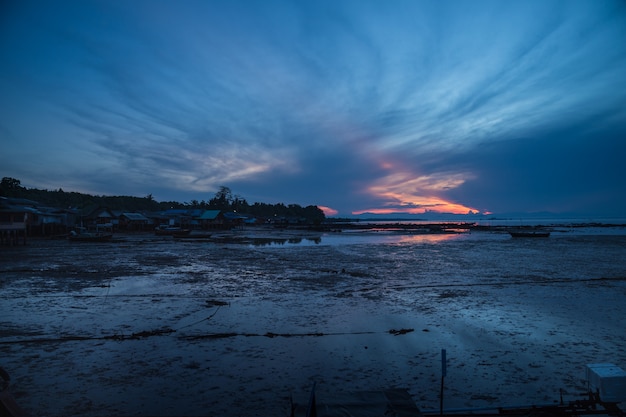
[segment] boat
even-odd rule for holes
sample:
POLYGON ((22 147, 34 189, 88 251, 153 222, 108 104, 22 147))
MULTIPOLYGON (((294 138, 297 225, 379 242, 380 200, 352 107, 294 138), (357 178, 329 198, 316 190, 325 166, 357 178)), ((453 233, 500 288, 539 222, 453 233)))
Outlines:
POLYGON ((529 230, 526 230, 522 231, 509 231, 509 233, 512 237, 517 238, 545 238, 550 236, 550 232, 548 231, 540 230, 542 231, 532 230, 534 231, 529 230))
POLYGON ((182 235, 189 234, 191 230, 190 229, 186 229, 176 226, 160 226, 155 229, 155 234, 161 236, 171 236, 175 235, 178 236, 182 235))
POLYGON ((69 233, 68 238, 70 241, 91 242, 104 242, 112 240, 113 235, 111 232, 97 231, 88 231, 82 228, 77 230, 79 231, 74 230, 69 233))

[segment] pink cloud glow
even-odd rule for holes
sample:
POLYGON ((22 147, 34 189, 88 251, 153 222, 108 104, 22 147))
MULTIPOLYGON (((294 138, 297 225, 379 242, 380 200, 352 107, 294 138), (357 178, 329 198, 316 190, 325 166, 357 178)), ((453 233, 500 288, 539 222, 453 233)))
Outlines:
POLYGON ((407 172, 395 172, 381 179, 376 184, 369 187, 366 192, 382 202, 382 207, 353 211, 355 215, 366 213, 383 214, 399 213, 420 214, 427 212, 433 212, 459 214, 476 213, 480 210, 447 200, 442 195, 445 191, 459 187, 468 179, 474 178, 471 174, 463 173, 438 173, 430 175, 417 175, 407 172))
POLYGON ((338 214, 338 211, 329 207, 323 206, 318 205, 317 207, 321 210, 322 210, 325 215, 328 216, 334 216, 338 214))

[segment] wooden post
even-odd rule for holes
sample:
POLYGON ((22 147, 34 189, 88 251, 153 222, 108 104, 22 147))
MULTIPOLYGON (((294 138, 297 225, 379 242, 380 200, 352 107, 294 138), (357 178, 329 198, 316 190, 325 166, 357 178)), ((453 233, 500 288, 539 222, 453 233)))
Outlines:
POLYGON ((446 350, 442 349, 441 353, 442 367, 441 381, 440 394, 440 416, 444 415, 443 414, 444 391, 444 379, 446 375, 447 371, 446 356, 446 350))

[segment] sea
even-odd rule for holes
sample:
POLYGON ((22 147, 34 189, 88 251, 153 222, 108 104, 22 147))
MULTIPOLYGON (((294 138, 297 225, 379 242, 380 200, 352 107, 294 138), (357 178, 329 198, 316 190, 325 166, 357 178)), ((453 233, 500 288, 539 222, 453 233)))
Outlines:
POLYGON ((11 376, 9 389, 19 405, 33 415, 49 416, 160 415, 214 415, 247 416, 289 415, 292 404, 307 401, 314 385, 319 403, 347 392, 405 388, 421 411, 438 410, 443 391, 446 409, 554 403, 562 398, 574 400, 586 392, 585 365, 592 363, 613 363, 626 369, 626 227, 585 221, 568 222, 550 223, 550 238, 514 238, 500 229, 438 234, 414 233, 383 228, 372 231, 319 232, 258 239, 250 229, 237 232, 243 239, 184 241, 148 234, 120 235, 108 243, 81 243, 49 239, 31 239, 26 246, 0 247, 0 364, 11 376))

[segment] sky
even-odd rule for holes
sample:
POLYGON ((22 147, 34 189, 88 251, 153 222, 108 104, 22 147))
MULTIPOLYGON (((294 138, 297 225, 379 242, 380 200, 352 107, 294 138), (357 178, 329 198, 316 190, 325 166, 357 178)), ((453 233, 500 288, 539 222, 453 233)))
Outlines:
POLYGON ((158 201, 210 200, 222 185, 249 202, 319 205, 327 215, 346 216, 362 213, 580 213, 607 216, 626 216, 626 2, 619 0, 514 1, 354 0, 205 0, 7 1, 0 4, 0 176, 19 179, 25 187, 106 195, 152 196, 158 201))

